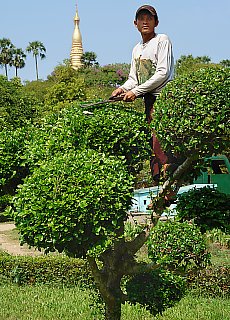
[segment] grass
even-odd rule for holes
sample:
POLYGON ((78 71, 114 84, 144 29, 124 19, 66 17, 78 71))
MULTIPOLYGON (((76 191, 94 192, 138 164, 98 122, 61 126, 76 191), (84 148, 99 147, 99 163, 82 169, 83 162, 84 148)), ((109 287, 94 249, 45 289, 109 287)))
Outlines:
MULTIPOLYGON (((44 285, 31 287, 31 286, 19 287, 15 285, 4 285, 0 287, 0 320, 51 320, 91 320, 102 319, 99 315, 95 307, 90 304, 90 292, 80 290, 79 288, 52 288, 44 285)), ((122 320, 126 320, 130 319, 135 320, 148 320, 152 319, 151 315, 143 308, 139 306, 132 306, 128 305, 123 306, 123 315, 122 320)))
MULTIPOLYGON (((102 320, 99 312, 92 300, 92 293, 88 290, 83 290, 77 287, 71 288, 50 287, 46 285, 32 286, 19 286, 10 283, 5 279, 0 279, 0 320, 84 320, 102 320)), ((217 320, 230 320, 230 299, 217 297, 212 297, 199 296, 194 292, 190 292, 173 307, 168 309, 161 315, 153 316, 144 308, 139 305, 134 305, 126 304, 122 306, 122 320, 217 320)), ((230 250, 222 246, 217 243, 210 243, 209 248, 212 254, 212 265, 219 266, 230 265, 230 250)), ((18 236, 16 230, 9 231, 10 239, 15 240, 18 236)), ((143 248, 143 252, 139 253, 141 257, 146 256, 146 248, 143 248)))
POLYGON ((164 312, 162 316, 155 317, 155 319, 162 320, 222 320, 230 320, 230 299, 218 298, 210 298, 200 297, 189 294, 180 301, 177 305, 172 308, 168 309, 164 312))
MULTIPOLYGON (((83 291, 77 287, 73 288, 54 288, 42 285, 33 287, 32 286, 20 287, 8 284, 0 287, 0 319, 3 320, 89 320, 98 320, 103 319, 99 316, 95 307, 90 304, 90 291, 83 291)), ((168 309, 161 315, 154 317, 146 310, 138 305, 132 306, 126 303, 122 308, 122 320, 186 320, 230 320, 230 300, 222 298, 208 298, 195 296, 190 293, 180 301, 177 305, 172 308, 168 309)))
POLYGON ((230 249, 223 247, 218 246, 220 245, 213 244, 209 246, 209 251, 210 251, 212 256, 211 257, 211 261, 214 266, 230 266, 230 249))

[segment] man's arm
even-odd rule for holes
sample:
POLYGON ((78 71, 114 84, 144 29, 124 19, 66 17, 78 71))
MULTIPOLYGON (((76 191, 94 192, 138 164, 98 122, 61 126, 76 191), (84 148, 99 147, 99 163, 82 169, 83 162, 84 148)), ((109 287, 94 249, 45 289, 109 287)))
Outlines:
MULTIPOLYGON (((136 75, 136 68, 134 58, 134 51, 133 49, 131 65, 128 79, 127 80, 123 85, 116 89, 112 92, 112 96, 116 96, 121 94, 123 93, 127 93, 132 89, 138 86, 138 81, 136 75)), ((126 94, 124 97, 125 102, 126 101, 132 101, 135 99, 130 100, 126 97, 125 99, 126 94)), ((130 93, 131 95, 133 94, 131 93, 130 93)), ((135 94, 134 96, 136 97, 135 94)))

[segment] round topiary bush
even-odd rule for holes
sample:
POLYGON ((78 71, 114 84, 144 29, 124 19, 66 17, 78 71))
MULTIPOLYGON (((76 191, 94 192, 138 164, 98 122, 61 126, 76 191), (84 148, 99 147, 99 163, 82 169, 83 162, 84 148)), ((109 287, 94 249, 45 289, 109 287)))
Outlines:
POLYGON ((205 240, 198 227, 193 224, 189 224, 186 222, 181 223, 177 222, 169 221, 164 223, 159 223, 152 231, 148 241, 148 251, 149 257, 153 262, 175 269, 183 271, 193 268, 201 268, 210 263, 210 254, 207 252, 205 240))
POLYGON ((106 247, 106 243, 116 236, 126 218, 127 212, 131 204, 133 189, 133 179, 127 171, 123 162, 112 157, 108 157, 91 150, 85 150, 77 153, 73 152, 66 154, 58 154, 51 160, 43 163, 34 171, 32 175, 26 178, 23 185, 19 189, 15 199, 15 205, 16 211, 14 215, 15 224, 20 232, 22 241, 39 249, 44 248, 46 252, 57 250, 60 252, 64 251, 74 256, 83 256, 89 249, 93 250, 98 246, 106 247))
POLYGON ((203 233, 207 231, 212 229, 217 228, 227 233, 230 232, 230 195, 222 193, 215 189, 208 187, 203 187, 205 188, 193 189, 189 190, 189 191, 178 196, 177 209, 177 214, 179 221, 193 220, 196 225, 198 225, 203 233))
POLYGON ((186 283, 184 279, 180 276, 172 273, 166 270, 156 270, 148 273, 140 274, 136 275, 127 281, 126 285, 126 289, 130 302, 135 303, 139 303, 147 308, 153 314, 161 313, 167 308, 171 307, 178 301, 182 298, 185 292, 186 288, 186 283))

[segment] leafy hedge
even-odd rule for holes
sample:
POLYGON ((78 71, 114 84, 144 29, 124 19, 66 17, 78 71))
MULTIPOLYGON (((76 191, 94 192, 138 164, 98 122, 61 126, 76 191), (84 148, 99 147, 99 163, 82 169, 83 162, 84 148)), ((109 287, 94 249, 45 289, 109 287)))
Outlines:
POLYGON ((60 256, 49 256, 33 257, 11 256, 6 254, 0 253, 0 277, 4 278, 10 282, 15 282, 21 285, 30 284, 32 285, 37 284, 44 284, 61 285, 70 286, 78 284, 82 282, 86 284, 93 282, 91 274, 85 261, 80 259, 64 257, 60 256))
POLYGON ((25 142, 28 132, 28 127, 24 127, 13 130, 5 129, 0 132, 0 212, 3 211, 8 204, 18 185, 27 174, 27 169, 24 164, 23 157, 25 149, 25 142))
POLYGON ((205 157, 214 153, 221 153, 229 149, 230 117, 230 93, 229 89, 230 81, 230 68, 220 68, 211 66, 181 76, 174 79, 162 92, 155 105, 155 112, 153 121, 153 125, 165 149, 171 148, 175 153, 179 153, 190 156, 193 153, 198 153, 201 158, 205 157))
POLYGON ((230 267, 224 266, 220 266, 218 267, 213 267, 204 269, 197 272, 192 272, 189 274, 188 281, 189 287, 196 290, 197 292, 202 294, 203 295, 205 294, 210 296, 222 296, 224 295, 230 297, 230 267))
POLYGON ((229 234, 230 228, 230 195, 222 193, 215 189, 208 187, 196 189, 189 190, 189 191, 178 196, 177 209, 177 216, 179 221, 193 220, 196 225, 198 225, 203 233, 207 231, 212 229, 217 228, 229 234))
POLYGON ((33 121, 33 119, 37 117, 37 112, 40 107, 40 103, 37 98, 36 98, 31 94, 24 91, 23 87, 18 78, 15 78, 10 81, 8 81, 5 77, 0 75, 0 129, 9 127, 18 128, 26 125, 28 121, 33 121))
POLYGON ((76 105, 61 111, 59 114, 55 114, 45 118, 43 122, 33 130, 32 135, 27 147, 26 156, 30 168, 38 165, 43 160, 50 160, 58 152, 68 152, 82 148, 91 149, 114 156, 124 157, 130 172, 135 173, 139 172, 143 160, 150 155, 151 151, 148 141, 150 136, 150 132, 145 122, 143 114, 138 112, 113 105, 112 109, 107 105, 103 105, 98 109, 93 111, 93 117, 88 117, 84 115, 79 105, 76 105))
POLYGON ((192 224, 169 221, 164 223, 159 223, 152 231, 148 241, 148 251, 149 257, 154 263, 159 263, 163 266, 183 271, 185 271, 191 268, 201 268, 207 266, 210 262, 210 255, 207 251, 207 248, 205 240, 198 227, 192 224))

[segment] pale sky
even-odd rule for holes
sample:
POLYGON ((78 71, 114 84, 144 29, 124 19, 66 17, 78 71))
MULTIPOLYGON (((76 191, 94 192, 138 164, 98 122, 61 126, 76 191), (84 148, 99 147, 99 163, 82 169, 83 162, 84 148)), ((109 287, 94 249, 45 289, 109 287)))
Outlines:
MULTIPOLYGON (((158 0, 149 2, 138 0, 43 0, 36 1, 26 0, 1 0, 0 39, 9 38, 16 47, 25 49, 29 42, 36 41, 41 41, 47 49, 46 59, 39 62, 39 78, 45 80, 55 67, 70 55, 74 24, 73 20, 77 2, 80 19, 80 30, 82 34, 84 51, 92 51, 96 53, 98 62, 101 66, 114 63, 130 63, 132 47, 140 40, 140 35, 133 24, 136 9, 143 4, 150 4, 156 8, 160 22, 157 29, 157 33, 165 33, 172 39, 175 61, 181 56, 191 54, 195 57, 208 55, 214 63, 226 59, 230 59, 230 0, 158 0)), ((24 80, 35 80, 35 68, 32 55, 28 55, 25 68, 19 70, 19 76, 24 80)), ((9 72, 10 77, 14 77, 14 67, 9 72)), ((0 74, 4 74, 4 69, 0 69, 0 74)))

